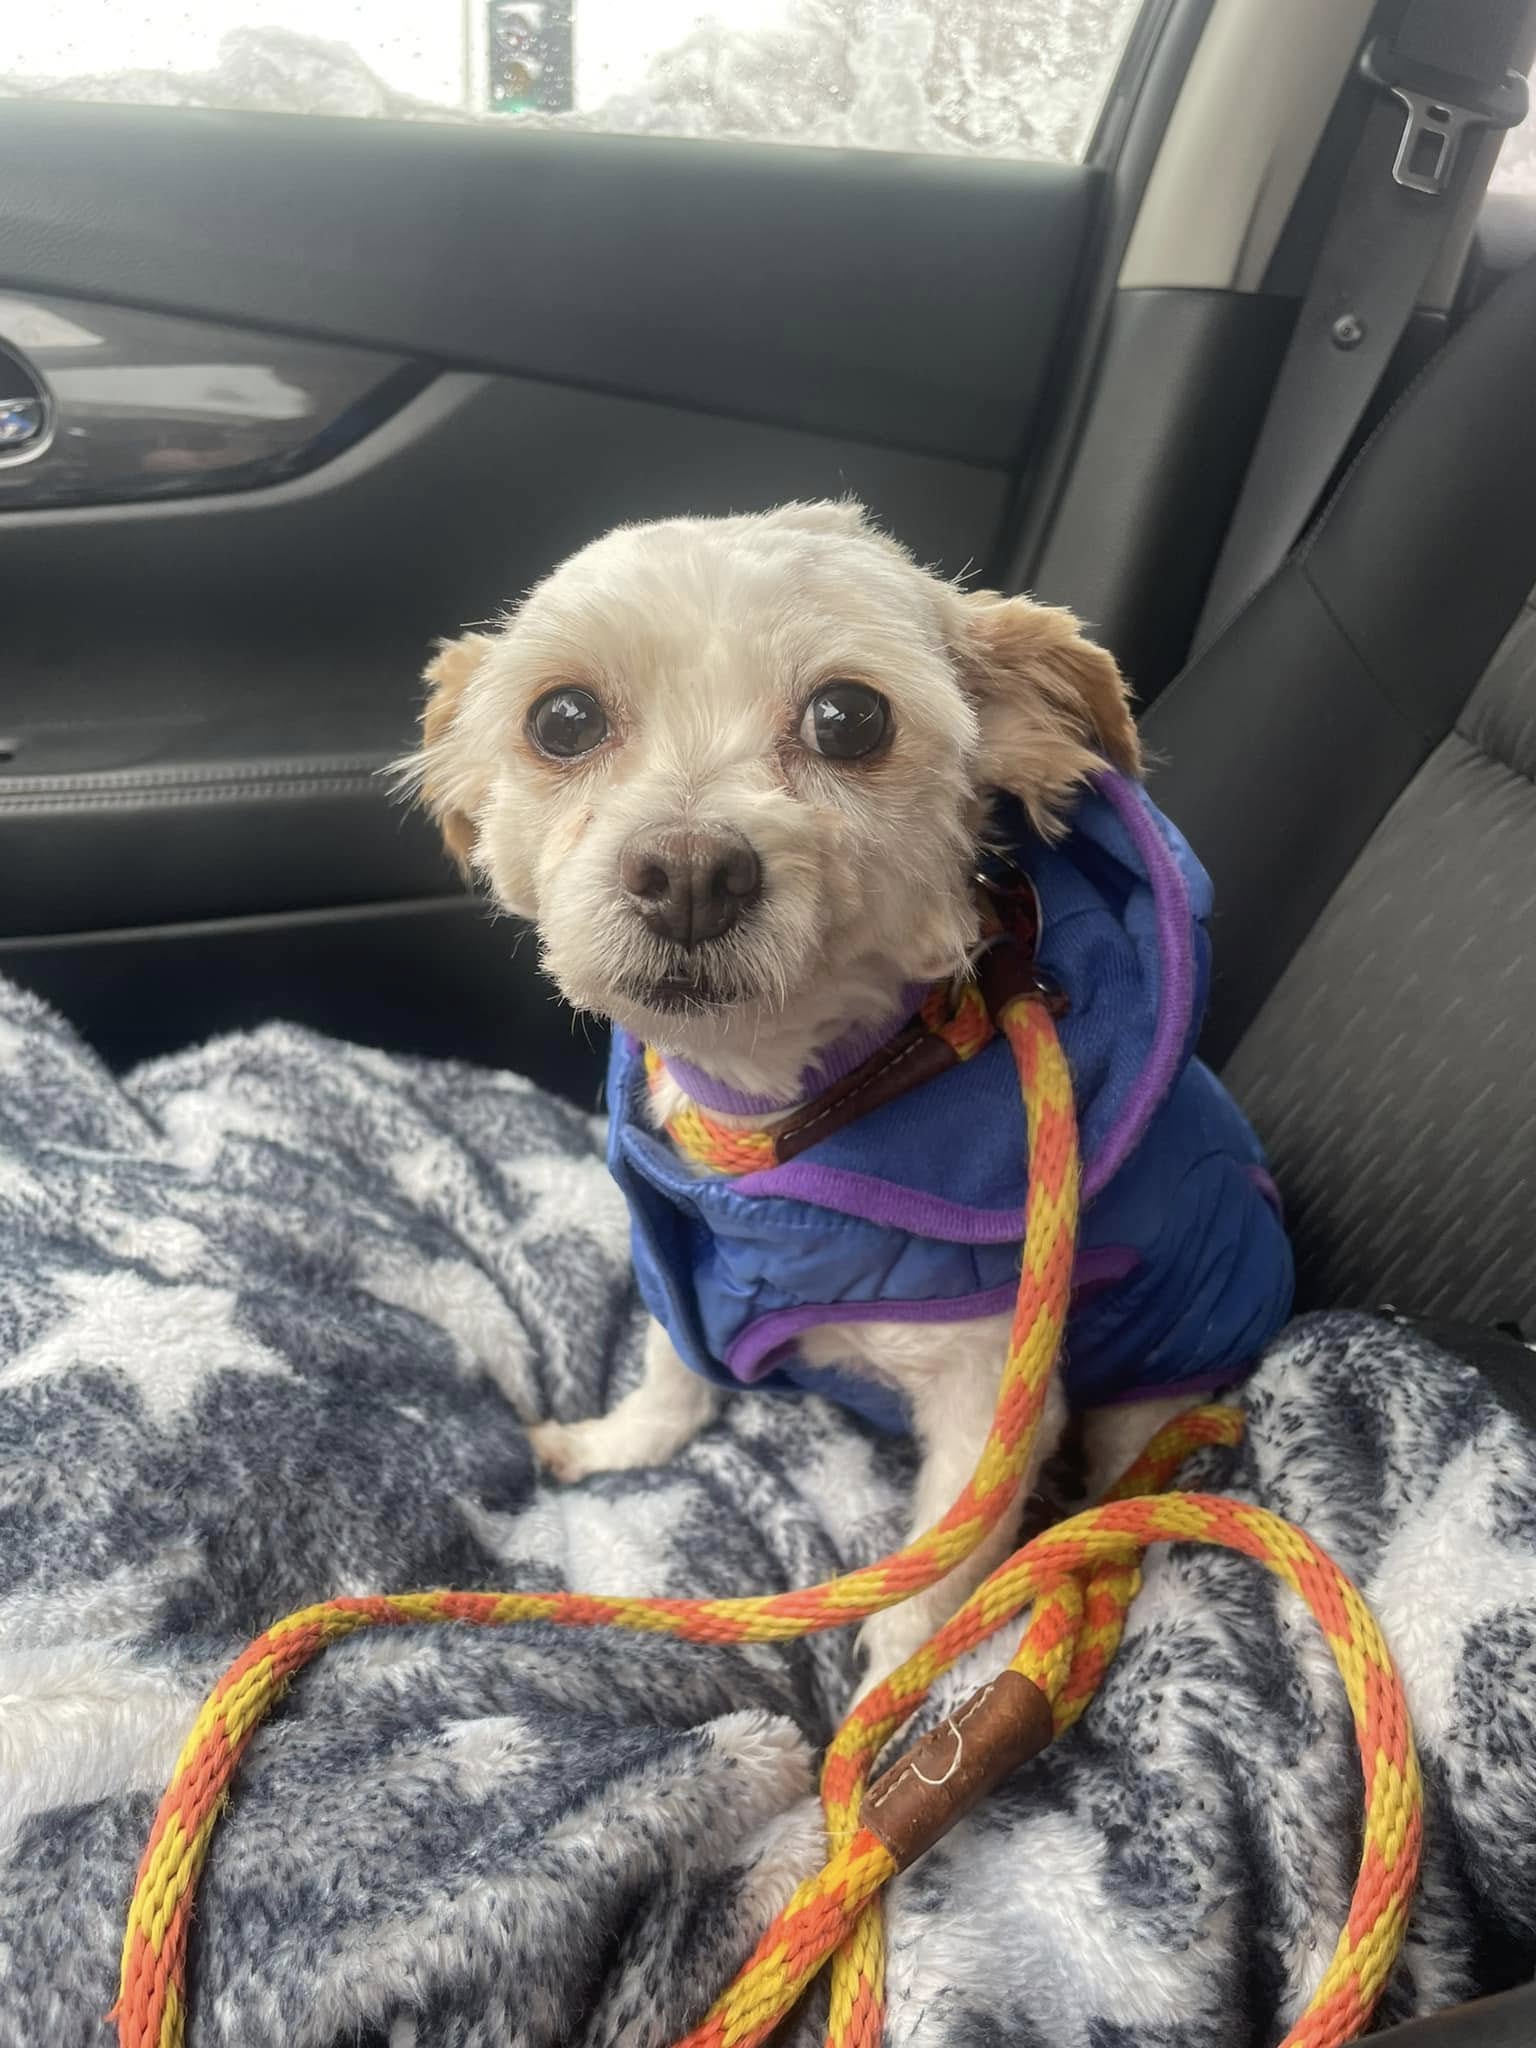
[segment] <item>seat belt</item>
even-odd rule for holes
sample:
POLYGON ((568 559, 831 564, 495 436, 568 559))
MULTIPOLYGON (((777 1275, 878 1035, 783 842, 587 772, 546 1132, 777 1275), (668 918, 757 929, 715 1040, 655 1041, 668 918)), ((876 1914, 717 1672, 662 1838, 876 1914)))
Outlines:
POLYGON ((1456 212, 1472 152, 1462 146, 1471 130, 1509 127, 1523 121, 1529 104, 1526 80, 1510 66, 1524 53, 1532 0, 1410 0, 1395 35, 1372 38, 1359 60, 1362 74, 1378 92, 1348 172, 1289 345, 1212 580, 1194 640, 1193 654, 1203 651, 1294 548, 1356 429, 1413 314, 1456 212))

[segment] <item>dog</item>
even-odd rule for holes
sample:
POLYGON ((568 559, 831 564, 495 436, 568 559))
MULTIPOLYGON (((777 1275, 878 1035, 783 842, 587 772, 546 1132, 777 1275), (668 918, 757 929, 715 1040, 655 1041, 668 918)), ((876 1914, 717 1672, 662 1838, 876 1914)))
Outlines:
POLYGON ((1020 1513, 1073 1408, 1081 1411, 1090 1498, 1198 1391, 1239 1378, 1290 1308, 1291 1257, 1256 1139, 1193 1051, 1204 995, 1208 884, 1189 850, 1142 790, 1139 737, 1118 665, 1066 612, 1024 598, 968 591, 924 569, 855 502, 620 527, 566 560, 500 626, 443 644, 429 667, 420 749, 407 767, 451 854, 505 910, 534 923, 545 969, 571 1004, 613 1023, 610 1159, 632 1206, 637 1275, 651 1313, 641 1382, 605 1416, 532 1430, 535 1454, 561 1480, 667 1461, 712 1420, 725 1389, 744 1382, 824 1392, 918 1439, 913 1534, 937 1521, 971 1474, 993 1418, 1017 1278, 1026 1159, 1018 1080, 1004 1043, 823 1136, 790 1163, 732 1176, 679 1157, 666 1133, 691 1106, 725 1132, 781 1132, 841 1082, 875 1068, 922 998, 968 975, 983 932, 977 869, 999 855, 1026 877, 1038 911, 1040 960, 1066 988, 1063 1042, 1073 1069, 1084 1151, 1084 1221, 1064 1366, 1054 1378, 1015 1511, 942 1583, 865 1623, 861 1640, 871 1683, 915 1651, 1013 1547, 1020 1513))

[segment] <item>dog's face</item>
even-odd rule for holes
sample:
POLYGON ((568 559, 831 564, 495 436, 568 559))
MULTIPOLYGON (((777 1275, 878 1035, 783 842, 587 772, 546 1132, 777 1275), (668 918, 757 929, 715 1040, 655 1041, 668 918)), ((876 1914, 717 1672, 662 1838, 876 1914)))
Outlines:
POLYGON ((955 972, 975 939, 974 850, 990 787, 1015 791, 1050 832, 1079 785, 1104 759, 1135 773, 1138 744, 1112 659, 1082 639, 1071 616, 1018 599, 963 595, 870 528, 858 506, 824 504, 727 519, 670 521, 618 530, 564 562, 496 633, 466 635, 433 662, 416 775, 454 856, 482 876, 501 906, 536 922, 547 969, 573 1005, 609 1016, 664 1050, 700 1059, 765 1038, 784 1016, 846 1024, 887 1004, 897 986, 955 972))

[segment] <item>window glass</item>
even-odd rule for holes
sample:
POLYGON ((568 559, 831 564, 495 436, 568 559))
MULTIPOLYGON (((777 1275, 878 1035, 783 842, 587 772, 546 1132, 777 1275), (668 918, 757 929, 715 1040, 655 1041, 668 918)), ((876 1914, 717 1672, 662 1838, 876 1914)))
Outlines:
POLYGON ((582 130, 1064 160, 1081 158, 1142 0, 708 0, 399 0, 55 0, 19 15, 0 59, 0 95, 402 119, 514 121, 582 130))
MULTIPOLYGON (((1490 190, 1516 192, 1536 199, 1536 108, 1523 124, 1506 135, 1492 176, 1490 190)), ((1531 79, 1533 101, 1536 101, 1536 69, 1531 79)))

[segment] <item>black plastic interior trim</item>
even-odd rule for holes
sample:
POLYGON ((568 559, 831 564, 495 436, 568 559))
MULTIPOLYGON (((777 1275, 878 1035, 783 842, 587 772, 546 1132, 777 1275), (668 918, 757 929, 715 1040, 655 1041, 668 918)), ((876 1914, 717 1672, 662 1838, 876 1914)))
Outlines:
POLYGON ((135 765, 324 753, 391 754, 407 739, 419 696, 419 672, 435 637, 493 617, 570 551, 618 520, 758 508, 788 497, 859 493, 923 556, 955 571, 988 553, 1008 487, 1003 472, 527 381, 445 374, 372 435, 317 472, 266 490, 190 503, 15 513, 5 521, 0 586, 6 624, 5 726, 24 741, 0 786, 18 788, 33 757, 27 729, 36 727, 51 774, 101 768, 98 732, 119 748, 125 718, 146 735, 135 765))
POLYGON ((1030 581, 1042 596, 1074 608, 1118 657, 1145 707, 1173 677, 1185 658, 1203 596, 1294 318, 1294 303, 1254 294, 1187 290, 1142 290, 1117 293, 1110 312, 1096 385, 1056 516, 1030 581))
POLYGON ((1042 431, 1032 451, 1028 476, 1020 486, 1000 558, 999 579, 1008 590, 1041 587, 1042 556, 1076 463, 1108 335, 1123 258, 1175 104, 1212 9, 1213 0, 1146 0, 1107 101, 1090 149, 1090 161, 1105 167, 1109 179, 1094 221, 1093 239, 1080 270, 1077 303, 1066 325, 1058 363, 1042 409, 1042 431))
POLYGON ((0 292, 0 378, 23 390, 5 364, 9 356, 43 399, 48 429, 36 442, 0 456, 0 516, 21 509, 192 497, 259 487, 314 469, 362 437, 423 388, 432 375, 426 367, 374 351, 55 294, 13 289, 0 292))
POLYGON ((1504 1329, 1438 1321, 1432 1318, 1410 1316, 1399 1319, 1436 1346, 1474 1366, 1500 1400, 1529 1430, 1536 1431, 1536 1353, 1520 1336, 1504 1329))
POLYGON ((1378 2048, 1529 2048, 1536 2035, 1536 1984, 1530 1984, 1503 1995, 1454 2008, 1371 2036, 1378 2048))
POLYGON ((598 1110, 606 1043, 604 1027, 573 1015, 538 970, 532 938, 512 920, 492 921, 481 904, 459 897, 351 906, 285 916, 264 916, 0 942, 0 972, 58 1007, 110 1064, 120 1069, 220 1032, 252 1029, 274 1020, 295 1023, 358 1043, 412 1055, 454 1058, 519 1071, 589 1111, 598 1110))
POLYGON ((18 284, 351 340, 435 363, 487 369, 1005 466, 1020 461, 1105 174, 1087 166, 519 131, 457 123, 403 123, 12 101, 0 126, 0 277, 18 284))
POLYGON ((369 770, 327 773, 322 760, 310 770, 291 762, 281 774, 183 773, 146 782, 114 777, 83 778, 35 801, 8 798, 0 782, 0 933, 11 939, 184 920, 311 910, 401 897, 460 896, 462 887, 425 815, 392 797, 385 777, 369 770))

